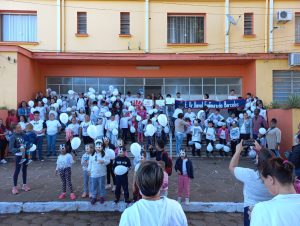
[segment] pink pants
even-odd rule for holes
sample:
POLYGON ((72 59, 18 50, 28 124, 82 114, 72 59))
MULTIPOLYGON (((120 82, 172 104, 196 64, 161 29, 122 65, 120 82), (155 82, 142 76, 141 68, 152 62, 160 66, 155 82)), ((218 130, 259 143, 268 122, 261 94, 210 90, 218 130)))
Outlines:
POLYGON ((187 199, 188 197, 189 199, 190 191, 190 177, 189 179, 188 175, 178 175, 178 197, 182 197, 183 193, 185 193, 187 199))
POLYGON ((138 140, 139 144, 141 142, 143 142, 143 133, 139 133, 138 131, 138 140))

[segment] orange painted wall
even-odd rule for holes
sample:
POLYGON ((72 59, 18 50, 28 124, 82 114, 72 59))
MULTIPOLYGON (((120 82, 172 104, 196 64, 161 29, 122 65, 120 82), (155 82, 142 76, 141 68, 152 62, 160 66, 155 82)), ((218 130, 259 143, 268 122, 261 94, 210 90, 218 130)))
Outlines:
POLYGON ((36 93, 40 90, 43 85, 44 85, 39 72, 38 64, 29 58, 19 53, 18 56, 18 76, 17 85, 18 89, 17 96, 18 104, 23 100, 27 101, 31 99, 35 98, 36 93))
POLYGON ((292 110, 282 109, 269 109, 268 112, 268 121, 270 122, 272 118, 276 118, 277 120, 277 125, 278 127, 281 131, 281 140, 280 151, 283 157, 283 153, 288 150, 293 146, 293 123, 292 110))
POLYGON ((242 93, 250 92, 255 93, 255 61, 250 63, 237 65, 232 64, 230 65, 214 65, 211 63, 208 65, 162 65, 159 70, 137 70, 135 66, 109 66, 87 65, 45 65, 40 65, 40 70, 42 83, 44 86, 41 88, 45 89, 45 81, 47 76, 66 76, 64 77, 72 76, 105 77, 109 76, 114 77, 239 77, 243 79, 242 93))

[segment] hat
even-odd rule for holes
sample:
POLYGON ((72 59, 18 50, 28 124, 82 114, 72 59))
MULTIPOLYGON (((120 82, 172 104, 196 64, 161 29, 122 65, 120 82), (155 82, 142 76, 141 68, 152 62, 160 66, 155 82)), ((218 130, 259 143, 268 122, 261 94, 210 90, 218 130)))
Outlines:
POLYGON ((266 129, 265 128, 261 128, 260 127, 259 132, 261 135, 265 135, 266 133, 266 129))

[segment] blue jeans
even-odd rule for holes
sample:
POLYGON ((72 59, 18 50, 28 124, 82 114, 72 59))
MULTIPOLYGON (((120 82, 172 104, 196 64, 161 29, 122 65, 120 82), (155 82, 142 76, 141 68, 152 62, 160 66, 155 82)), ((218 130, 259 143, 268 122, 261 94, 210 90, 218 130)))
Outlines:
POLYGON ((176 155, 179 155, 183 139, 184 138, 184 134, 182 133, 176 132, 176 137, 175 135, 176 141, 176 155))
POLYGON ((52 152, 52 155, 56 155, 56 140, 57 136, 56 134, 54 135, 48 135, 46 136, 47 142, 47 156, 50 156, 52 152))
POLYGON ((91 190, 91 182, 92 182, 89 175, 87 170, 85 170, 83 171, 84 175, 83 173, 84 177, 84 192, 88 193, 91 192, 92 188, 91 190))
POLYGON ((90 177, 92 184, 92 198, 97 198, 97 194, 101 196, 99 197, 104 197, 105 193, 106 193, 105 188, 105 176, 101 176, 103 177, 98 177, 96 178, 90 177))
POLYGON ((250 225, 250 221, 248 211, 249 211, 249 207, 244 207, 244 226, 249 226, 250 225))
POLYGON ((39 160, 43 159, 42 154, 42 148, 43 140, 44 136, 37 136, 36 141, 35 139, 35 144, 37 148, 35 152, 33 152, 33 159, 37 158, 36 157, 36 153, 38 154, 38 158, 39 160))

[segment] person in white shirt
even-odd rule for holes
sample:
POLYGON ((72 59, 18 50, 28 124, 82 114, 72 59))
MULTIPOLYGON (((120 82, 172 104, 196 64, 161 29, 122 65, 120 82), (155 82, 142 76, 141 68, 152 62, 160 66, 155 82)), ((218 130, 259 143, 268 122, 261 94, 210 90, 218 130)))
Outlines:
POLYGON ((79 95, 79 99, 78 97, 76 109, 79 110, 82 108, 85 109, 85 100, 82 93, 80 94, 79 95))
POLYGON ((105 129, 104 119, 102 118, 98 118, 97 121, 96 129, 97 133, 96 139, 100 139, 102 140, 104 136, 104 127, 105 129))
MULTIPOLYGON (((43 139, 45 135, 46 127, 46 123, 42 120, 40 120, 40 113, 39 111, 35 111, 33 112, 34 116, 34 120, 33 120, 30 122, 33 126, 33 130, 36 134, 37 136, 35 144, 36 144, 37 148, 38 157, 40 161, 44 161, 43 157, 42 156, 42 149, 43 139)), ((36 152, 33 152, 33 160, 36 160, 36 152)))
POLYGON ((182 93, 178 92, 177 91, 175 101, 183 101, 183 97, 182 99, 181 94, 182 93))
POLYGON ((113 132, 115 129, 118 130, 119 125, 117 120, 115 119, 115 115, 111 115, 110 119, 106 122, 105 126, 106 132, 106 136, 109 137, 110 140, 113 145, 116 145, 117 137, 119 135, 115 135, 113 132))
POLYGON ((40 112, 40 119, 44 121, 45 119, 46 121, 46 109, 43 105, 42 101, 38 101, 38 105, 39 106, 35 107, 35 110, 40 112))
POLYGON ((73 137, 77 137, 79 136, 79 132, 80 126, 77 122, 77 121, 76 117, 72 117, 71 120, 71 125, 70 123, 67 127, 68 130, 69 128, 72 132, 73 137))
MULTIPOLYGON (((205 135, 206 143, 207 147, 210 143, 213 147, 214 146, 214 142, 216 139, 216 132, 214 126, 213 128, 214 124, 212 121, 208 121, 208 124, 206 128, 205 128, 203 132, 205 135)), ((208 158, 210 154, 207 149, 206 154, 208 158)))
POLYGON ((230 89, 230 94, 229 94, 227 99, 230 100, 238 99, 237 94, 236 96, 235 91, 233 88, 231 91, 230 89))
POLYGON ((127 136, 129 131, 128 126, 129 128, 129 123, 130 117, 128 117, 129 115, 125 113, 123 113, 123 115, 120 120, 120 128, 122 131, 122 138, 125 144, 126 142, 127 144, 127 136))
POLYGON ((163 178, 164 176, 162 168, 159 166, 157 162, 151 161, 147 161, 141 164, 136 174, 136 182, 142 196, 142 199, 138 201, 130 207, 125 210, 122 215, 120 221, 119 226, 142 226, 146 225, 165 226, 188 226, 187 219, 180 204, 174 200, 170 199, 166 197, 160 197, 160 189, 163 183, 163 178))
POLYGON ((196 145, 196 142, 200 144, 201 142, 201 134, 203 131, 201 127, 199 121, 201 120, 195 119, 194 122, 193 126, 191 128, 192 135, 192 139, 191 140, 193 144, 192 147, 192 155, 195 156, 195 150, 197 151, 197 155, 200 156, 201 156, 200 149, 198 148, 196 148, 196 146, 199 147, 199 145, 196 145))
MULTIPOLYGON (((238 167, 239 163, 240 156, 243 149, 242 140, 236 147, 236 151, 234 155, 231 160, 229 167, 230 172, 240 181, 244 184, 243 190, 244 200, 244 226, 250 226, 249 210, 254 207, 253 206, 259 202, 269 200, 272 198, 272 194, 268 192, 261 179, 258 170, 254 170, 249 168, 238 167)), ((260 152, 257 156, 257 169, 261 168, 263 164, 273 157, 274 155, 270 150, 266 149, 262 149, 256 141, 255 145, 255 149, 260 152)))
POLYGON ((82 137, 84 145, 91 143, 93 143, 94 142, 92 138, 88 135, 87 130, 90 125, 92 125, 92 121, 91 123, 89 115, 85 115, 85 119, 82 123, 81 121, 80 128, 80 136, 82 137))
POLYGON ((55 115, 50 113, 49 120, 46 121, 46 131, 47 137, 46 135, 47 143, 47 157, 51 156, 51 154, 54 156, 56 156, 56 149, 55 151, 56 143, 57 133, 59 133, 61 128, 61 125, 59 121, 55 119, 55 115))
POLYGON ((184 118, 189 118, 191 122, 192 121, 193 123, 194 119, 195 121, 196 115, 193 111, 192 113, 192 109, 190 108, 188 108, 188 111, 184 114, 184 118))
POLYGON ((300 194, 296 194, 296 191, 294 185, 294 181, 295 177, 293 164, 288 161, 281 158, 273 158, 261 166, 260 172, 261 178, 264 184, 272 195, 276 196, 274 198, 268 201, 262 202, 256 204, 251 214, 251 220, 250 225, 253 226, 295 226, 300 224, 300 194))
POLYGON ((21 115, 20 118, 20 120, 18 124, 21 126, 23 132, 24 130, 25 132, 26 125, 28 124, 26 120, 26 117, 23 115, 21 115))

